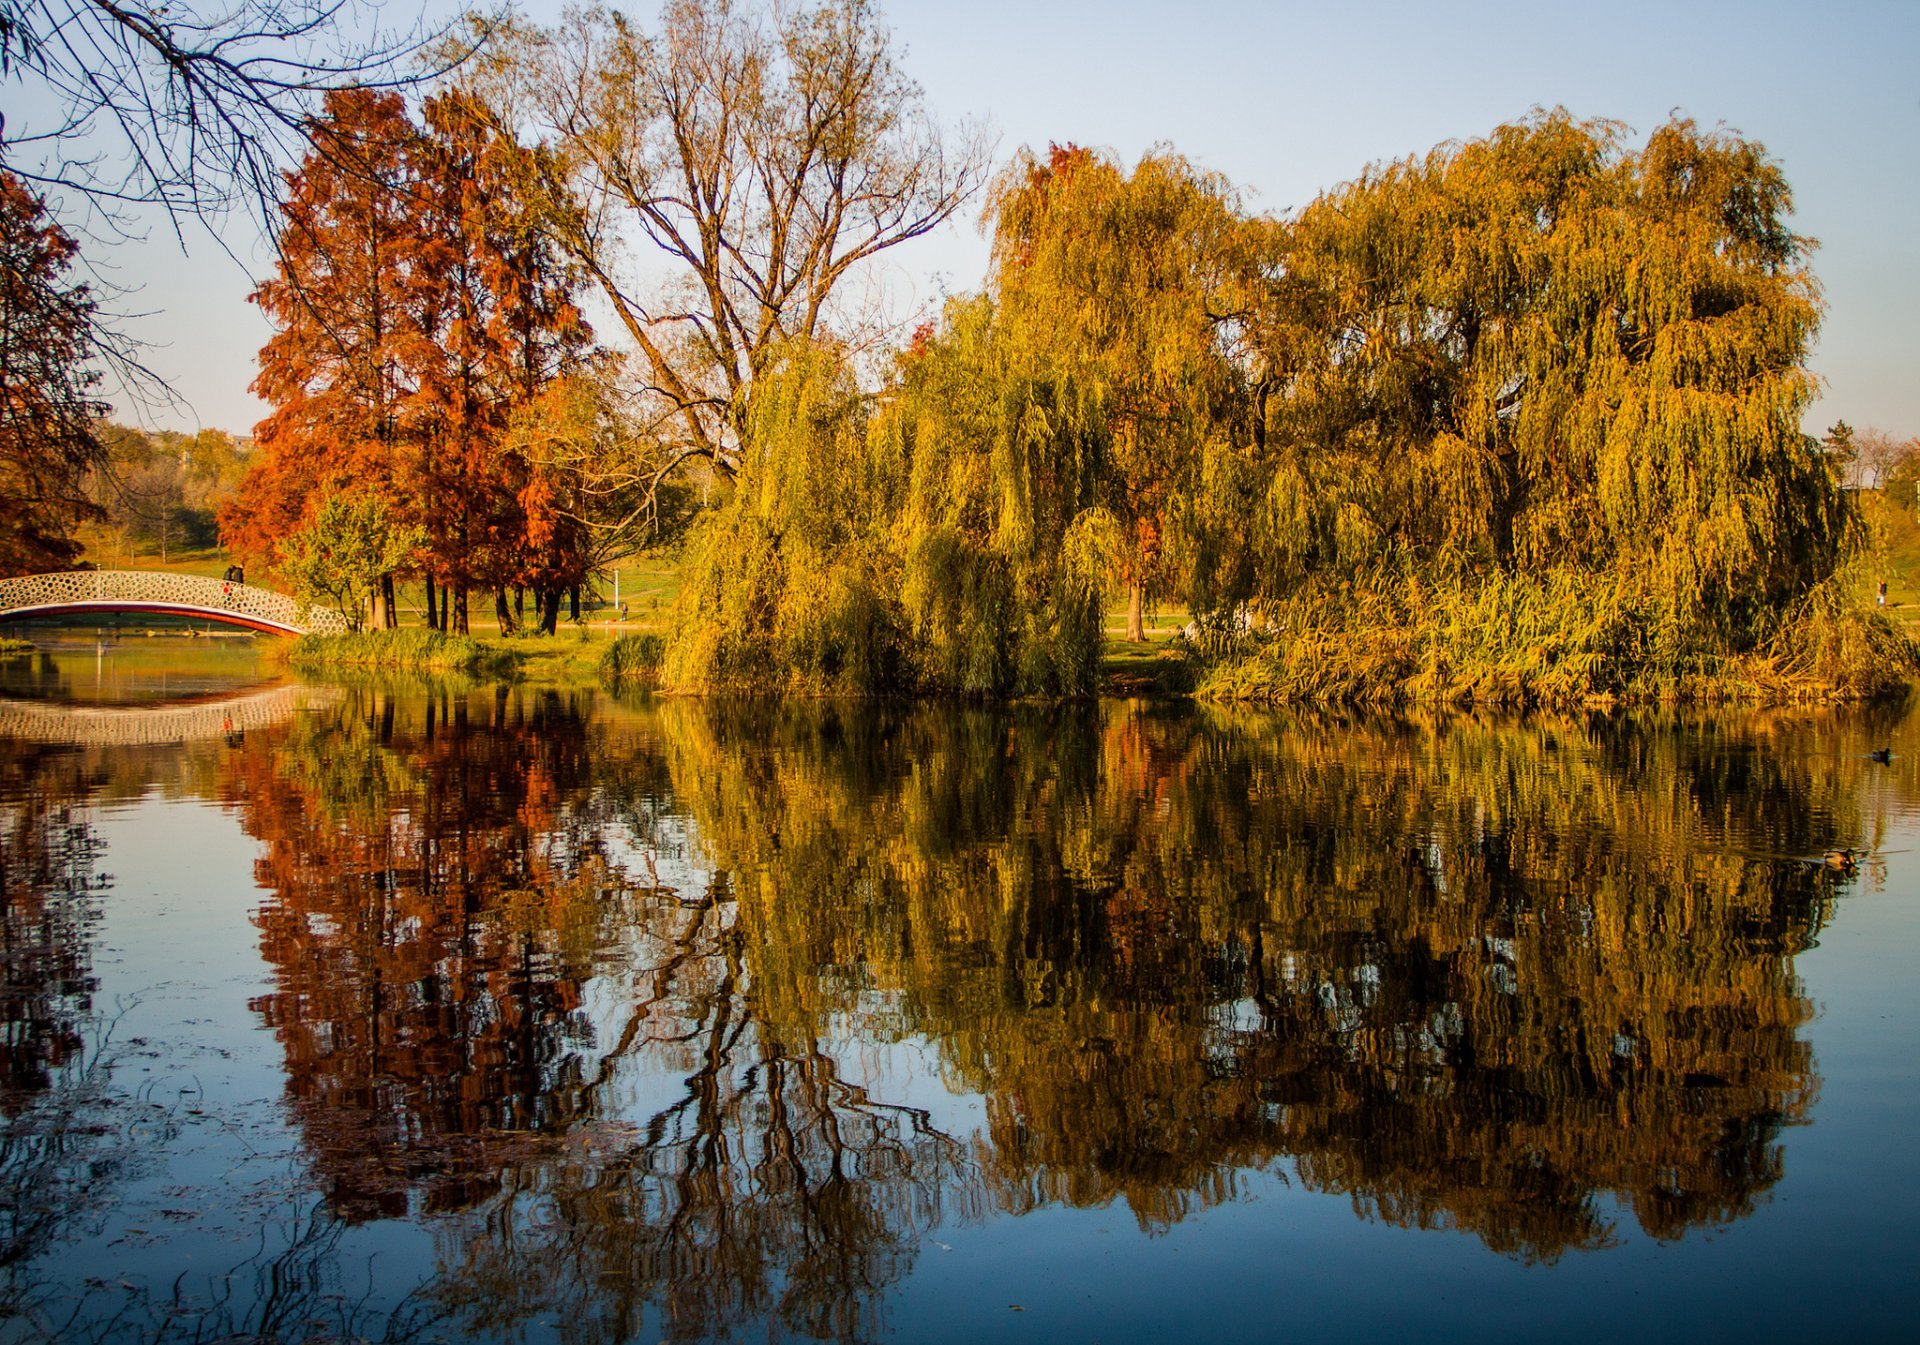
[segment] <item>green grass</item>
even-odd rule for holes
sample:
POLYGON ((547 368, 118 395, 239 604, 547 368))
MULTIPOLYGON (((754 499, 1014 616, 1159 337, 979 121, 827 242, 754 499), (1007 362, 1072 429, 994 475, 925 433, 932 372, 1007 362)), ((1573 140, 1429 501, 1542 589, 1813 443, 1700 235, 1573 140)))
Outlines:
POLYGON ((1867 583, 1871 587, 1883 578, 1888 584, 1887 613, 1908 629, 1910 634, 1920 635, 1920 522, 1913 511, 1899 508, 1877 491, 1864 491, 1860 503, 1873 537, 1873 558, 1877 564, 1868 568, 1867 583))
POLYGON ((477 674, 503 674, 513 671, 516 661, 509 652, 467 636, 448 636, 432 630, 414 629, 363 631, 337 635, 304 635, 285 648, 285 659, 291 666, 302 669, 373 668, 430 671, 456 671, 477 674))
POLYGON ((81 528, 78 536, 86 547, 80 560, 101 569, 163 572, 219 578, 232 561, 230 556, 217 546, 201 548, 169 547, 164 562, 157 546, 143 543, 123 549, 111 533, 101 527, 81 528))
POLYGON ((609 685, 650 683, 657 678, 664 653, 664 641, 658 634, 650 633, 633 635, 623 635, 605 646, 598 662, 596 671, 603 682, 609 685))
POLYGON ((32 642, 0 636, 0 656, 7 656, 33 653, 38 648, 32 642))
MULTIPOLYGON (((460 671, 552 685, 644 683, 652 678, 681 584, 678 556, 647 556, 624 560, 597 580, 598 592, 584 595, 579 624, 564 619, 556 636, 498 635, 491 592, 475 591, 469 595, 470 637, 448 637, 425 628, 425 587, 421 581, 396 584, 398 630, 339 637, 306 637, 289 647, 284 656, 292 666, 460 671), (614 603, 616 592, 628 611, 622 620, 614 603)), ((1123 601, 1105 612, 1101 691, 1113 695, 1180 695, 1191 690, 1192 665, 1172 643, 1190 617, 1184 608, 1170 608, 1148 614, 1144 643, 1124 640, 1126 612, 1123 601)), ((232 559, 220 548, 170 548, 165 562, 147 543, 123 551, 110 533, 97 528, 82 531, 88 546, 84 559, 103 568, 148 570, 219 577, 232 559)), ((1913 619, 1920 622, 1920 529, 1912 530, 1913 619)), ((256 569, 249 577, 272 587, 271 576, 256 569)))

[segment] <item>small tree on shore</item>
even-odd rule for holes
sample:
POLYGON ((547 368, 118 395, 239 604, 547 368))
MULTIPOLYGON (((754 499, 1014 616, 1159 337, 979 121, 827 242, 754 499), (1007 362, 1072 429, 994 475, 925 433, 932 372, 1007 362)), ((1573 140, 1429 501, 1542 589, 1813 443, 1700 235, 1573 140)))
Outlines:
POLYGON ((385 577, 406 566, 426 538, 420 528, 396 524, 386 501, 376 496, 349 497, 330 495, 323 500, 309 523, 279 544, 279 572, 292 584, 300 597, 309 603, 324 601, 339 608, 357 631, 385 577))

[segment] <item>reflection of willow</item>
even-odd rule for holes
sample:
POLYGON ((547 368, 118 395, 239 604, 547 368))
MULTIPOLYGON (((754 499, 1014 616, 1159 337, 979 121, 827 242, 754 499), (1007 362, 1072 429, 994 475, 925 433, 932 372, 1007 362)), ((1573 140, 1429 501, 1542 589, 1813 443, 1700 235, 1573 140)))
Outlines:
POLYGON ((1466 1227, 1497 1249, 1545 1257, 1610 1239, 1599 1199, 1611 1192, 1657 1237, 1741 1216, 1779 1176, 1778 1126, 1805 1117, 1815 1079, 1796 1032, 1809 1013, 1789 961, 1819 927, 1834 880, 1817 865, 1749 851, 1818 852, 1832 837, 1809 829, 1859 812, 1851 790, 1867 737, 1858 721, 1744 719, 1725 729, 1566 719, 1514 731, 1466 720, 1357 726, 1118 710, 1001 715, 929 708, 891 718, 812 707, 723 711, 675 702, 662 711, 676 791, 737 898, 741 956, 767 1022, 804 1039, 857 1007, 860 1028, 932 1038, 956 1085, 985 1093, 991 1122, 979 1160, 992 1203, 1009 1209, 1125 1198, 1148 1227, 1232 1194, 1238 1172, 1287 1155, 1308 1186, 1350 1193, 1360 1211, 1401 1224, 1466 1227))
POLYGON ((476 1326, 497 1323, 505 1312, 558 1314, 575 1340, 619 1341, 638 1338, 651 1309, 665 1338, 725 1337, 748 1319, 776 1320, 790 1330, 825 1338, 873 1335, 880 1293, 911 1263, 920 1231, 938 1222, 960 1149, 914 1109, 883 1104, 846 1079, 827 1050, 782 1040, 763 1022, 739 961, 737 940, 723 936, 719 965, 689 977, 701 984, 674 1009, 654 1005, 655 1030, 681 1029, 686 1040, 668 1036, 649 1063, 685 1072, 684 1096, 636 1123, 586 1127, 555 1160, 514 1179, 502 1206, 449 1240, 450 1292, 470 1307, 476 1326))
POLYGON ((701 1334, 770 1310, 819 1335, 858 1330, 868 1302, 911 1249, 907 1226, 934 1218, 935 1173, 958 1153, 916 1113, 868 1099, 813 1037, 785 1036, 758 1012, 727 885, 693 878, 675 889, 652 872, 654 856, 677 847, 657 751, 609 740, 620 728, 588 720, 570 699, 507 694, 410 701, 370 691, 353 694, 337 718, 307 723, 269 749, 237 758, 229 786, 250 830, 268 843, 259 876, 275 895, 257 918, 278 987, 257 1006, 284 1042, 294 1107, 334 1208, 348 1216, 479 1207, 446 1227, 449 1307, 468 1305, 493 1328, 519 1311, 563 1314, 580 1331, 626 1339, 653 1302, 673 1334, 701 1334), (631 1094, 661 1077, 680 1080, 666 1096, 631 1094))

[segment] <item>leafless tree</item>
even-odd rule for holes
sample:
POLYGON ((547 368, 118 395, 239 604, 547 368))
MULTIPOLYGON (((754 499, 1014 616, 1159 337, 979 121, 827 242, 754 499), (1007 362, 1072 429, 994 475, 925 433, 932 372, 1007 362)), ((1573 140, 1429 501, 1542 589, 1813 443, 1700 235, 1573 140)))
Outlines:
POLYGON ((848 335, 839 302, 864 263, 947 222, 982 185, 990 148, 977 128, 942 129, 924 109, 920 88, 902 71, 899 52, 871 0, 833 0, 785 5, 739 0, 670 0, 651 34, 604 7, 572 10, 552 29, 522 28, 496 45, 493 61, 475 80, 502 122, 526 138, 523 190, 542 203, 544 225, 591 276, 637 351, 663 452, 651 460, 656 484, 689 459, 704 459, 723 477, 736 471, 747 391, 785 341, 848 335))

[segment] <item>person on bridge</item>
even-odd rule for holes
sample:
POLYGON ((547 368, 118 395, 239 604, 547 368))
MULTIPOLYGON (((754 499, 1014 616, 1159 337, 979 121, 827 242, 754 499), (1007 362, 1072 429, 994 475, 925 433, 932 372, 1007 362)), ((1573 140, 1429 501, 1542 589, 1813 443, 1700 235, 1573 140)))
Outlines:
POLYGON ((225 582, 237 584, 244 584, 243 568, 236 563, 228 566, 223 576, 225 582))

